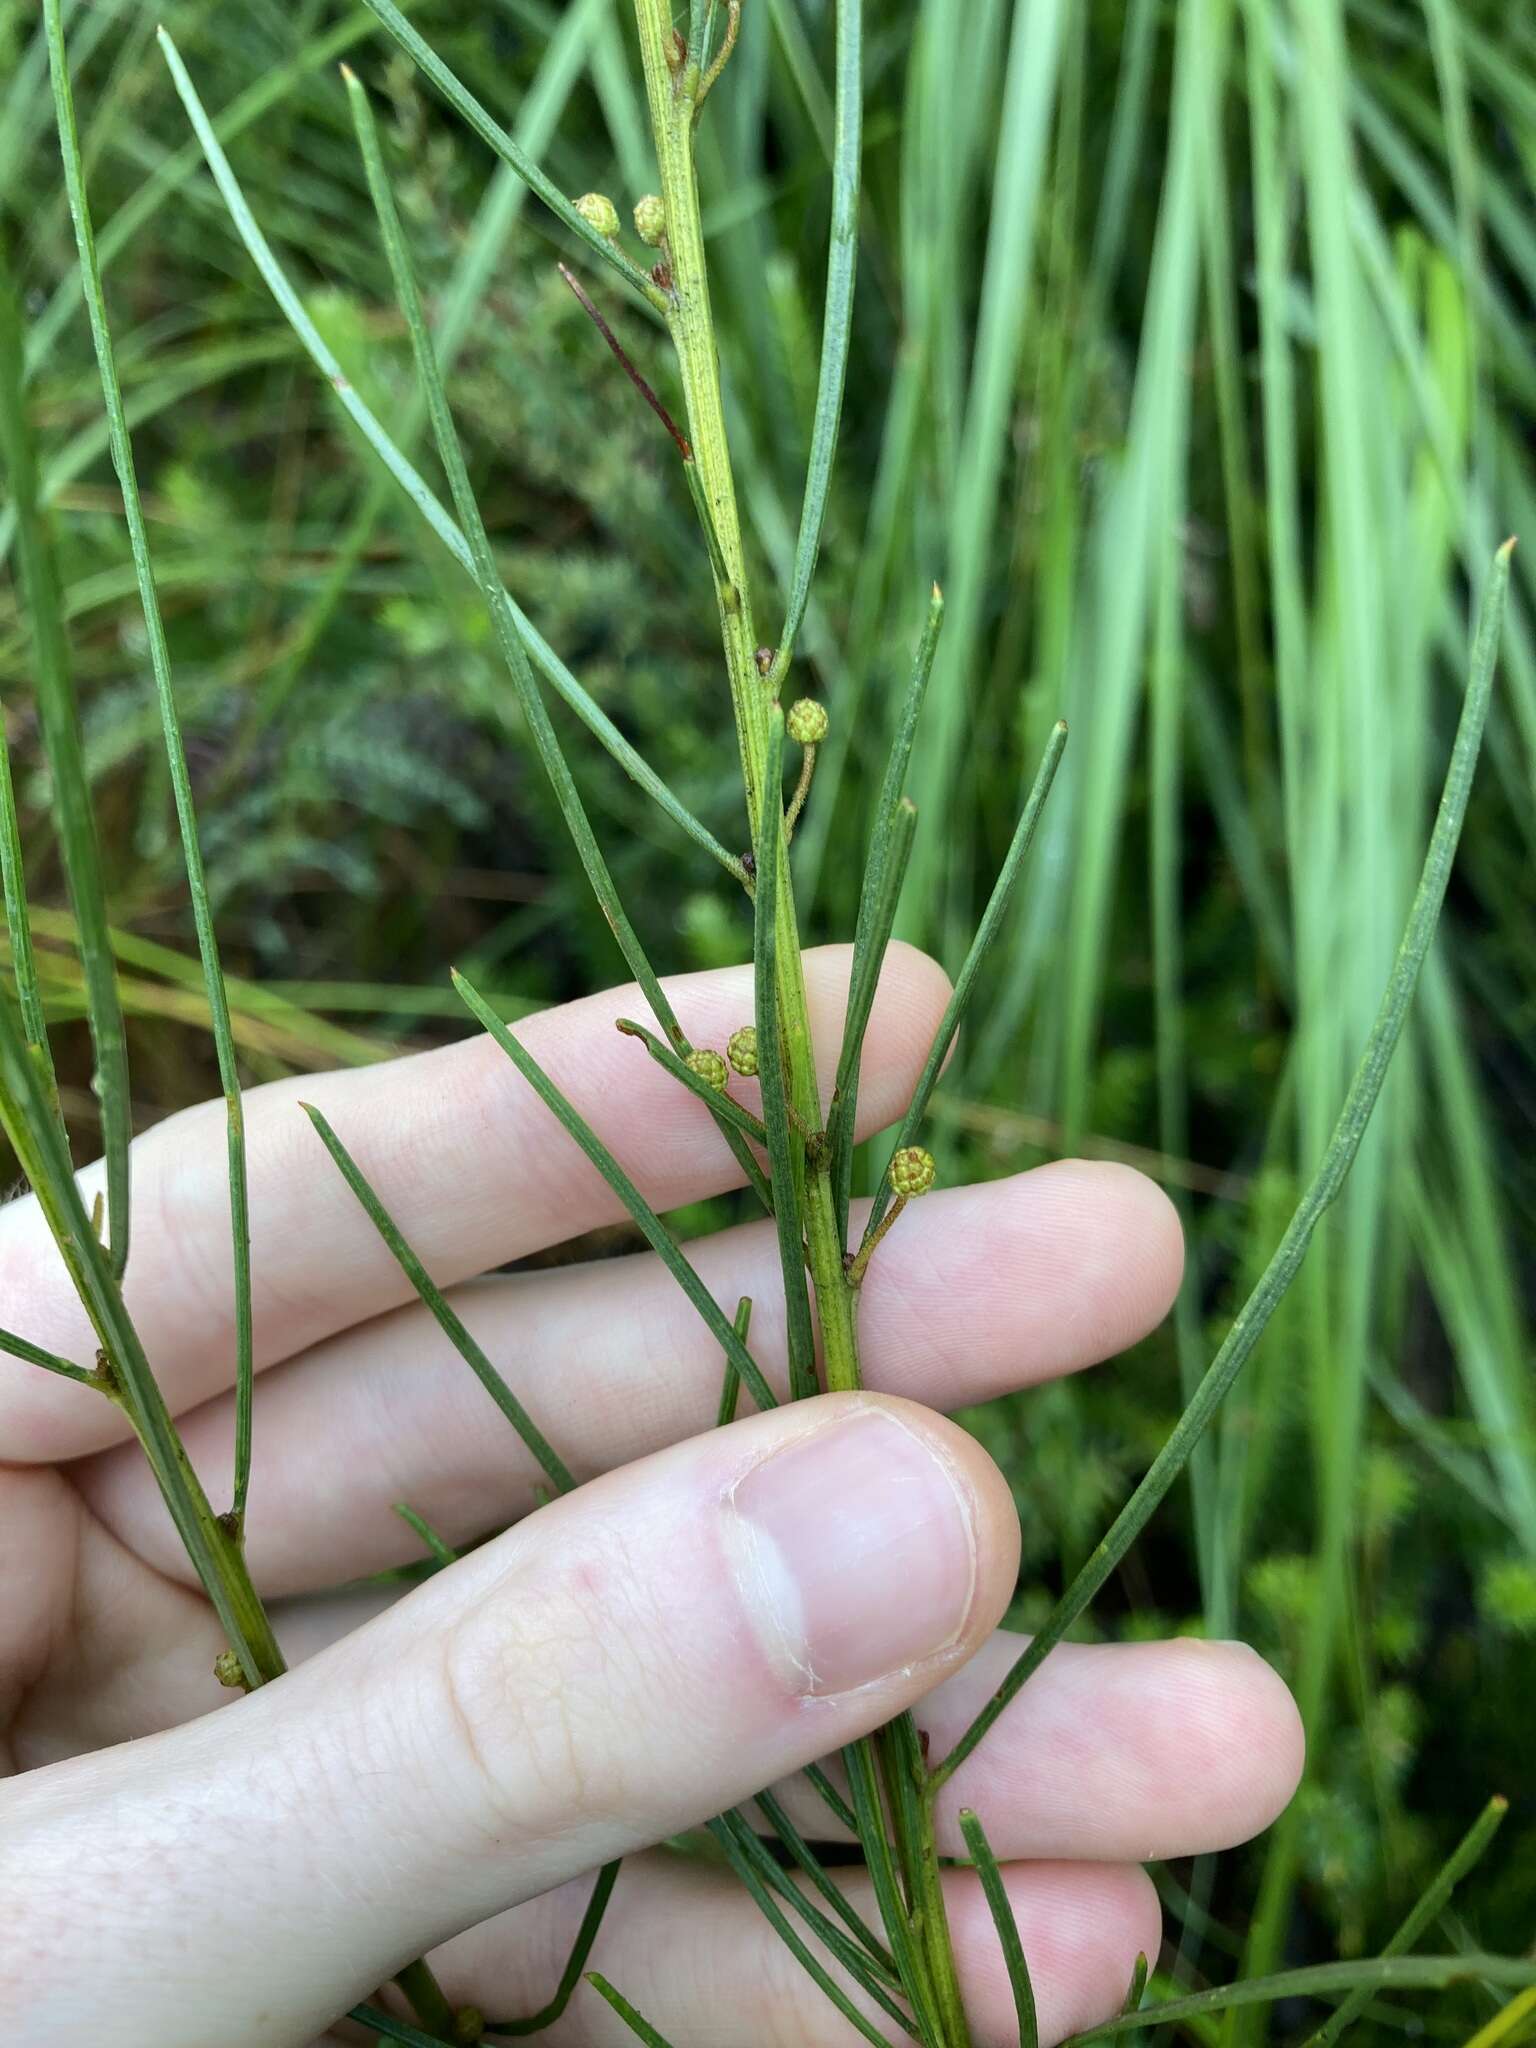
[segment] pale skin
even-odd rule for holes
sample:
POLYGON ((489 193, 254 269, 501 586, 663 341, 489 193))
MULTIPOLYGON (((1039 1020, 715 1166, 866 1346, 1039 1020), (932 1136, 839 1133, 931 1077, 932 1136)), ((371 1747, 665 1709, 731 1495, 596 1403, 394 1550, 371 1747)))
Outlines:
MULTIPOLYGON (((272 1085, 248 1096, 258 1362, 248 1557, 294 1671, 247 1700, 221 1691, 211 1672, 222 1641, 123 1418, 95 1393, 5 1358, 0 1367, 0 2035, 15 2048, 88 2036, 96 2048, 298 2048, 356 2038, 336 2017, 424 1953, 452 1999, 510 2018, 549 1997, 598 1864, 630 1855, 592 1960, 680 2048, 839 2048, 858 2038, 813 1987, 729 1875, 651 1847, 778 1780, 800 1825, 827 1840, 826 1813, 794 1773, 910 1705, 940 1757, 1017 1650, 996 1628, 1015 1590, 1018 1526, 1002 1474, 942 1413, 1108 1359, 1160 1321, 1178 1285, 1179 1225, 1154 1186, 1126 1169, 1075 1162, 923 1198, 874 1255, 861 1315, 865 1395, 828 1396, 711 1432, 722 1358, 693 1309, 650 1255, 481 1279, 491 1269, 620 1218, 615 1199, 502 1055, 483 1038, 384 1067, 272 1085), (535 1464, 419 1306, 297 1105, 316 1102, 582 1485, 540 1515, 535 1464), (333 1589, 418 1555, 393 1501, 405 1499, 457 1545, 510 1523, 507 1532, 404 1596, 333 1589)), ((956 1809, 975 1806, 1000 1857, 1033 1972, 1043 2043, 1114 2011, 1140 1951, 1157 1954, 1160 1914, 1142 1862, 1224 1848, 1266 1827, 1297 1784, 1303 1737, 1283 1682, 1244 1646, 1178 1641, 1058 1649, 946 1792, 940 1846, 960 1854, 956 1809)), ((164 1123, 136 1145, 129 1305, 214 1505, 228 1501, 234 1425, 222 1105, 164 1123)), ((663 1211, 734 1185, 735 1167, 706 1114, 612 1025, 643 1008, 623 989, 527 1021, 525 1040, 663 1211)), ((915 952, 892 950, 869 1036, 860 1121, 874 1131, 904 1107, 946 994, 942 973, 915 952)), ((0 1210, 0 1322, 87 1365, 92 1341, 33 1203, 0 1210)), ((783 1386, 776 1245, 757 1223, 701 1242, 695 1262, 726 1309, 752 1295, 754 1354, 783 1386)), ((950 1873, 955 1947, 978 2048, 1017 2040, 1005 1978, 978 1888, 950 1873)), ((669 984, 693 1042, 718 1047, 751 1012, 742 969, 669 984)), ((849 964, 841 948, 805 959, 820 1071, 833 1068, 849 964)), ((548 2037, 554 2048, 601 2048, 633 2039, 587 1986, 548 2037)))

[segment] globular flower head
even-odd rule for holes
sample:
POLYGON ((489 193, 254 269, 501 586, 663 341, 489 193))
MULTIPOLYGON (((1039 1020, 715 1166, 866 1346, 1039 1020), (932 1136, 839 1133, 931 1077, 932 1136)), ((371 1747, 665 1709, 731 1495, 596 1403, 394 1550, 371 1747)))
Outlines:
POLYGON ((785 729, 788 737, 801 746, 817 745, 826 738, 829 722, 826 708, 814 699, 804 698, 793 703, 786 714, 785 729))
POLYGON ((581 196, 574 201, 575 211, 599 234, 609 239, 617 238, 620 226, 617 211, 611 199, 604 194, 593 192, 581 196))
POLYGON ((637 201, 633 210, 633 219, 636 232, 642 242, 651 247, 657 247, 661 242, 666 232, 666 218, 664 204, 659 195, 647 193, 637 201))
POLYGON ((756 1026, 748 1024, 735 1031, 728 1040, 727 1053, 730 1064, 738 1074, 749 1077, 758 1074, 758 1051, 756 1026))
POLYGON ((933 1187, 936 1177, 936 1166, 933 1156, 925 1148, 910 1146, 898 1149, 892 1158, 889 1170, 889 1180, 894 1192, 904 1199, 912 1199, 925 1193, 933 1187))
POLYGON ((717 1052, 711 1049, 697 1049, 688 1054, 685 1061, 686 1066, 710 1087, 723 1093, 728 1085, 729 1073, 725 1059, 717 1052))

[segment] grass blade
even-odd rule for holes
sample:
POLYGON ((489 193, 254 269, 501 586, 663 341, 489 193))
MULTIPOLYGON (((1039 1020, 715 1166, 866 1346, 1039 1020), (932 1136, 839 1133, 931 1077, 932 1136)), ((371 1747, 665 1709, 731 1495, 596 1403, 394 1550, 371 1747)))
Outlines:
POLYGON ((452 979, 467 1006, 514 1064, 618 1196, 644 1236, 678 1282, 732 1362, 760 1408, 765 1409, 778 1405, 758 1366, 676 1242, 616 1159, 477 991, 456 971, 452 979))
MULTIPOLYGON (((190 77, 170 36, 162 27, 157 33, 165 60, 236 231, 288 323, 348 415, 429 527, 467 573, 479 580, 475 556, 468 539, 354 388, 303 306, 250 209, 190 77)), ((502 593, 531 657, 546 679, 623 769, 676 824, 738 880, 745 878, 741 863, 694 817, 614 725, 506 592, 502 593)))
POLYGON ((225 1106, 236 1344, 233 1514, 244 1517, 249 1487, 253 1385, 253 1319, 248 1184, 243 1108, 227 995, 209 901, 195 807, 133 455, 109 325, 79 143, 59 0, 44 0, 55 112, 82 284, 106 412, 112 461, 119 481, 150 658, 225 1106))
MULTIPOLYGON (((972 998, 978 973, 1005 917, 1058 768, 1067 737, 1066 725, 1059 722, 1054 728, 1001 869, 942 1018, 910 1104, 891 1152, 912 1144, 945 1060, 972 998)), ((878 1227, 892 1198, 888 1174, 882 1174, 864 1236, 866 1245, 878 1227)))
MULTIPOLYGON (((1508 1800, 1497 1796, 1490 1801, 1381 1951, 1386 1958, 1407 1952, 1445 1909, 1456 1887, 1483 1856, 1508 1811, 1508 1800)), ((1369 2004, 1373 1987, 1366 1985, 1355 1988, 1329 2019, 1309 2037, 1304 2048, 1329 2048, 1369 2004)))
POLYGON ((841 416, 851 334, 858 239, 862 138, 862 0, 838 0, 836 15, 835 96, 832 209, 818 386, 805 488, 785 618, 769 681, 776 692, 788 669, 806 610, 819 549, 841 416))
POLYGON ((518 2038, 535 2034, 551 2026, 562 2017, 581 1978, 609 1904, 620 1869, 620 1861, 616 1860, 601 1867, 554 1996, 538 2012, 522 2020, 487 2021, 484 2028, 485 2034, 518 2038))
POLYGON ((1323 1158, 1262 1277, 1235 1320, 1181 1419, 1123 1510, 995 1694, 931 1776, 936 1787, 953 1775, 1103 1585, 1164 1497, 1248 1359, 1304 1258, 1314 1230, 1344 1184, 1378 1097, 1438 920, 1470 793, 1491 693, 1513 548, 1512 540, 1500 548, 1484 595, 1462 711, 1436 819, 1409 917, 1375 1022, 1323 1158))
POLYGON ((367 7, 460 116, 586 246, 651 304, 661 303, 661 295, 646 274, 585 219, 437 55, 390 0, 364 0, 367 7))
POLYGON ((671 2048, 671 2044, 599 1973, 591 1972, 586 1979, 605 2000, 629 2029, 645 2044, 645 2048, 671 2048))
POLYGON ((1025 1955, 1015 1919, 996 1858, 975 1811, 962 1808, 958 1819, 967 1849, 976 1868, 1003 1953, 1018 2020, 1020 2048, 1038 2048, 1038 2027, 1035 2002, 1025 1955))
POLYGON ((84 759, 64 621, 63 592, 40 498, 35 448, 25 399, 21 316, 3 245, 0 241, 0 440, 16 524, 16 544, 21 585, 30 619, 37 705, 51 774, 60 848, 77 926, 95 1068, 93 1087, 99 1102, 102 1147, 106 1165, 107 1217, 112 1272, 121 1278, 129 1252, 129 1147, 132 1131, 125 1029, 109 939, 103 872, 84 759))
POLYGON ((548 1442, 430 1276, 354 1160, 321 1111, 308 1103, 301 1104, 346 1182, 424 1304, 516 1432, 558 1492, 568 1492, 576 1486, 573 1475, 548 1442))
POLYGON ((791 1399, 816 1393, 815 1346, 807 1281, 803 1221, 803 1163, 790 1120, 789 1090, 781 1036, 777 978, 778 894, 784 862, 781 788, 784 723, 782 709, 775 705, 770 712, 768 746, 756 843, 757 880, 754 907, 754 996, 761 1095, 786 1308, 786 1328, 791 1399))

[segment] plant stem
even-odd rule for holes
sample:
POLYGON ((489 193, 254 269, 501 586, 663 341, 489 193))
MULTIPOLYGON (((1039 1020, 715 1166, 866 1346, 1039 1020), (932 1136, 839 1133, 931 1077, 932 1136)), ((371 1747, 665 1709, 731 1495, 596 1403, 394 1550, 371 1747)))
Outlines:
MULTIPOLYGON (((726 430, 692 145, 698 72, 687 66, 675 73, 667 61, 673 26, 667 0, 636 0, 636 15, 667 227, 668 324, 678 361, 696 473, 724 575, 717 568, 717 598, 753 844, 764 800, 782 803, 781 791, 766 789, 770 687, 759 670, 739 514, 726 430)), ((826 1381, 831 1390, 851 1390, 859 1385, 853 1298, 846 1284, 830 1174, 824 1162, 807 1160, 805 1202, 810 1269, 821 1325, 826 1381)), ((820 1109, 786 844, 781 832, 776 917, 776 983, 792 1104, 807 1130, 820 1131, 820 1109)))
MULTIPOLYGON (((677 64, 668 0, 634 0, 667 227, 668 322, 679 364, 691 447, 717 585, 717 599, 754 847, 763 846, 764 806, 782 811, 782 790, 769 770, 774 677, 766 681, 759 667, 740 523, 723 410, 693 152, 698 70, 692 63, 677 64)), ((788 833, 781 821, 777 834, 772 959, 789 1099, 805 1138, 801 1137, 806 1250, 821 1329, 826 1388, 851 1392, 861 1385, 856 1332, 857 1288, 849 1283, 833 1173, 833 1150, 823 1130, 788 857, 788 833)), ((916 1921, 915 1965, 924 1980, 918 1996, 938 2021, 938 2048, 966 2048, 969 2041, 945 1912, 931 1805, 913 1785, 897 1840, 903 1878, 916 1921)), ((896 1774, 918 1753, 916 1729, 905 1715, 882 1738, 896 1774)), ((787 1203, 794 1190, 780 1188, 775 1203, 787 1203)), ((764 862, 758 853, 759 888, 763 886, 764 862)))

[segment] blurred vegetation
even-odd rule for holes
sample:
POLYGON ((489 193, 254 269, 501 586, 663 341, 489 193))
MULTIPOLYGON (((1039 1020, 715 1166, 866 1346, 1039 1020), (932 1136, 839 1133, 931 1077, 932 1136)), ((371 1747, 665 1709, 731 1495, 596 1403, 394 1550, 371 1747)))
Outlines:
MULTIPOLYGON (((1530 631, 1536 496, 1536 25, 1486 0, 922 0, 869 9, 863 253, 844 438, 801 668, 832 708, 833 736, 797 846, 805 919, 818 937, 851 932, 863 819, 932 577, 950 605, 913 791, 922 817, 904 929, 955 965, 1052 719, 1074 732, 1011 941, 943 1098, 937 1141, 949 1176, 1000 1174, 1070 1150, 1134 1158, 1183 1208, 1192 1255, 1177 1317, 1128 1364, 969 1418, 1014 1475, 1026 1536, 1021 1616, 1043 1610, 1144 1466, 1280 1229, 1340 1100, 1399 931, 1457 706, 1474 584, 1503 533, 1522 530, 1502 683, 1445 929, 1406 1045, 1346 1197, 1182 1495, 1132 1556, 1096 1626, 1249 1636, 1288 1673, 1310 1722, 1309 1777, 1290 1815, 1255 1849, 1161 1874, 1182 1982, 1377 1949, 1491 1791, 1515 1800, 1496 1848, 1439 1927, 1437 1944, 1523 1951, 1536 1939, 1536 1820, 1528 1769, 1536 1664, 1536 1454, 1530 1322, 1536 1241, 1536 651, 1530 631)), ((251 1078, 382 1054, 464 1029, 444 976, 452 959, 516 1010, 613 980, 618 959, 520 735, 478 605, 342 418, 244 257, 189 138, 142 5, 90 0, 69 21, 85 153, 241 1043, 251 1078)), ((733 846, 745 833, 708 582, 675 461, 555 272, 555 230, 355 9, 321 0, 167 0, 163 9, 259 217, 350 377, 432 471, 334 64, 345 53, 381 96, 406 223, 454 364, 451 387, 509 589, 688 806, 733 846)), ((61 563, 123 969, 139 1123, 217 1089, 133 579, 75 271, 34 4, 0 3, 0 214, 28 319, 31 410, 61 563)), ((813 397, 828 186, 830 17, 818 0, 748 0, 740 50, 704 124, 702 162, 734 446, 764 590, 788 569, 813 397)), ((622 211, 654 182, 621 0, 421 0, 410 16, 568 192, 610 191, 622 211)), ((748 957, 751 930, 728 886, 566 718, 597 829, 652 957, 673 970, 748 957)), ((0 584, 0 681, 37 901, 63 904, 29 683, 29 636, 8 571, 0 584)), ((62 1077, 82 1157, 95 1148, 78 969, 59 913, 38 920, 62 1077)), ((1366 2027, 1463 2039, 1497 2002, 1480 1988, 1372 2006, 1366 2027)), ((655 329, 594 284, 633 355, 666 385, 655 329)))

